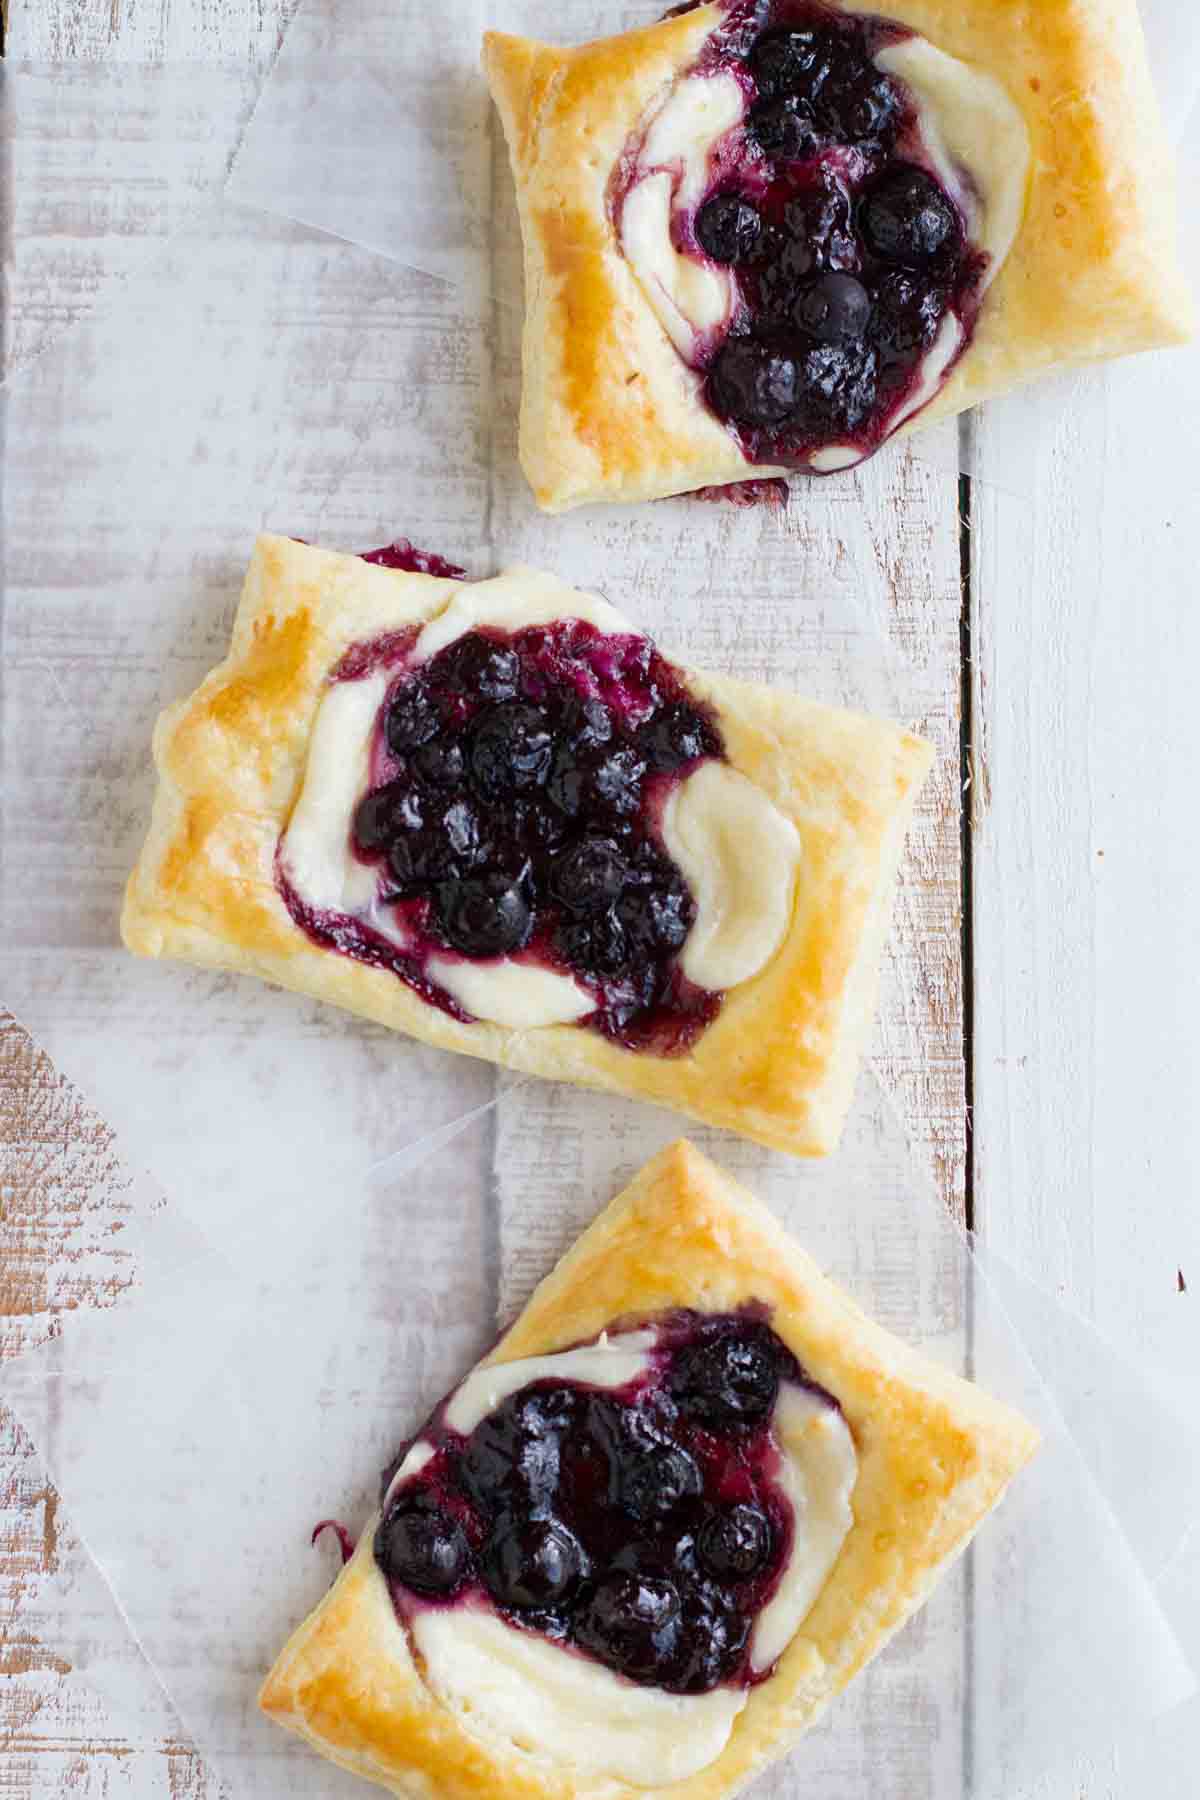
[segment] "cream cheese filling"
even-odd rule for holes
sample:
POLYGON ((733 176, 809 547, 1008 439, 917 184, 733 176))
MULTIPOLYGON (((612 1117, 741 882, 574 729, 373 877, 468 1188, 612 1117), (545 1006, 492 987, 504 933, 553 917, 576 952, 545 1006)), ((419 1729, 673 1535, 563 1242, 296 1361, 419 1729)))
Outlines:
POLYGON ((625 196, 620 219, 621 247, 663 328, 685 360, 691 361, 698 348, 697 339, 729 321, 738 296, 732 273, 677 250, 672 239, 672 214, 693 209, 704 191, 712 148, 743 116, 746 101, 736 78, 727 73, 709 76, 691 76, 675 84, 648 128, 638 159, 641 174, 625 196))
MULTIPOLYGON (((692 361, 702 339, 731 319, 739 297, 733 272, 677 251, 672 240, 672 218, 695 207, 704 191, 710 159, 717 144, 742 117, 746 101, 733 75, 686 75, 675 83, 650 125, 638 158, 638 175, 624 198, 620 223, 621 246, 655 314, 680 354, 692 361)), ((878 68, 905 84, 914 99, 921 139, 939 181, 963 211, 971 239, 989 258, 980 289, 992 283, 1010 252, 1023 217, 1031 159, 1030 137, 1023 114, 999 81, 917 36, 883 48, 874 58, 878 68)), ((951 314, 924 358, 920 378, 908 403, 889 428, 894 431, 933 398, 962 343, 962 325, 951 314)), ((854 446, 829 445, 808 459, 819 473, 848 468, 863 457, 854 446)))
MULTIPOLYGON (((413 1609, 407 1621, 427 1684, 472 1730, 549 1756, 589 1780, 623 1781, 635 1787, 659 1787, 696 1775, 719 1757, 748 1695, 744 1689, 721 1687, 699 1696, 680 1696, 629 1682, 589 1658, 509 1624, 483 1605, 413 1609)), ((773 1597, 757 1616, 751 1638, 751 1663, 756 1672, 768 1669, 787 1648, 824 1587, 852 1524, 851 1498, 858 1473, 853 1437, 839 1411, 807 1390, 784 1382, 770 1423, 780 1456, 772 1477, 791 1507, 794 1527, 791 1553, 773 1597)), ((571 1351, 475 1369, 452 1395, 443 1416, 452 1430, 467 1435, 505 1399, 538 1379, 573 1380, 620 1389, 651 1370, 656 1333, 650 1330, 617 1335, 571 1351)), ((412 1445, 385 1496, 384 1511, 399 1488, 421 1472, 434 1452, 426 1440, 412 1445)))
POLYGON ((681 951, 680 964, 687 979, 712 992, 732 988, 761 971, 781 947, 790 923, 800 850, 799 833, 759 787, 726 763, 705 762, 672 792, 663 813, 662 831, 668 851, 685 876, 696 900, 697 917, 681 951))
MULTIPOLYGON (((679 959, 686 979, 709 992, 725 991, 759 972, 779 949, 788 928, 799 856, 799 834, 761 789, 725 764, 708 760, 673 788, 663 815, 665 847, 686 877, 696 900, 697 916, 679 959)), ((358 860, 350 842, 350 820, 369 786, 371 748, 377 716, 395 671, 382 670, 357 681, 331 683, 317 709, 302 788, 281 843, 281 862, 294 889, 309 906, 356 917, 402 949, 413 947, 393 908, 381 902, 384 879, 378 867, 358 860)), ((638 635, 626 616, 598 596, 575 593, 548 575, 521 567, 455 592, 443 611, 421 628, 411 656, 418 664, 479 627, 511 633, 569 618, 582 619, 608 635, 638 635)), ((519 955, 480 961, 436 953, 428 958, 427 973, 472 1018, 515 1030, 578 1023, 596 1010, 596 999, 579 980, 519 955)))

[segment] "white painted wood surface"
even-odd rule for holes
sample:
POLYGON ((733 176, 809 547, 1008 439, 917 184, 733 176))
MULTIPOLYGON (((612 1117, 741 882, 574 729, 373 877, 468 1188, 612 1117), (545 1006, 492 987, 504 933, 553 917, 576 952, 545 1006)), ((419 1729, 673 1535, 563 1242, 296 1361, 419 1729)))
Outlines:
MULTIPOLYGON (((976 486, 972 561, 975 1091, 976 1219, 989 1239, 1105 1327, 1167 1362, 1196 1353, 1196 1295, 1200 1293, 1200 1127, 1195 798, 1200 777, 1193 690, 1200 649, 1194 546, 1200 369, 1177 355, 1082 379, 1038 457, 1032 507, 976 486)), ((953 483, 909 462, 886 482, 871 476, 865 529, 850 503, 805 500, 810 547, 847 545, 880 582, 892 637, 918 671, 940 767, 915 829, 883 997, 877 1059, 909 1133, 951 1205, 961 1205, 964 1183, 957 781, 959 662, 958 542, 953 483)), ((5 1613, 28 1647, 11 1672, 18 1703, 1 1716, 0 1791, 30 1796, 184 1793, 215 1800, 216 1790, 166 1727, 148 1721, 134 1734, 54 1661, 55 1579, 74 1552, 56 1542, 50 1494, 12 1438, 3 1445, 8 1527, 18 1558, 3 1562, 5 1613)), ((245 60, 271 55, 292 0, 18 0, 10 15, 10 56, 132 62, 158 56, 245 60)), ((96 1243, 111 1224, 120 1191, 95 1128, 22 1049, 10 1057, 10 1142, 37 1099, 41 1121, 4 1175, 13 1192, 32 1192, 28 1143, 43 1143, 36 1171, 53 1218, 91 1191, 96 1243)), ((1200 1732, 1182 1717, 1127 1751, 1049 1785, 1040 1800, 1179 1800, 1195 1795, 1200 1732)), ((28 1289, 29 1335, 52 1329, 59 1239, 39 1228, 31 1254, 44 1272, 28 1289)), ((980 474, 1003 475, 1012 417, 976 428, 980 474)), ((59 276, 75 282, 78 244, 63 243, 59 276)))

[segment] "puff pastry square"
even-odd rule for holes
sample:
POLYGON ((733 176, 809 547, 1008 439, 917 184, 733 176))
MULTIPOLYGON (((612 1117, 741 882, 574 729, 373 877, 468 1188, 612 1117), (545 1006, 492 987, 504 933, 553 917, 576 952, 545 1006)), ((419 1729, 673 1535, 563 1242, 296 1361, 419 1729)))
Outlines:
MULTIPOLYGON (((938 133, 970 176, 964 194, 979 190, 984 166, 998 185, 1007 225, 964 350, 936 372, 933 395, 897 412, 887 434, 915 429, 1056 368, 1182 341, 1192 330, 1193 312, 1175 246, 1173 161, 1153 93, 1135 0, 831 0, 825 16, 903 28, 938 53, 930 95, 938 133), (945 100, 940 85, 949 57, 989 96, 987 106, 945 100)), ((812 23, 807 0, 757 10, 733 0, 684 10, 641 29, 567 50, 492 31, 485 38, 484 65, 510 150, 524 242, 526 304, 520 432, 520 459, 539 505, 550 513, 596 501, 637 501, 789 471, 750 455, 704 398, 709 349, 687 358, 678 350, 623 247, 622 187, 674 89, 733 27, 812 23)), ((692 179, 667 143, 655 154, 677 191, 692 179)), ((653 281, 671 282, 666 231, 659 230, 653 281)), ((673 213, 672 242, 685 237, 692 224, 673 213)), ((846 466, 832 450, 821 470, 846 466)))
MULTIPOLYGON (((390 569, 284 538, 262 537, 253 554, 228 656, 191 695, 162 714, 153 739, 159 782, 148 837, 128 886, 121 926, 126 945, 141 956, 167 956, 253 975, 330 1003, 441 1048, 485 1058, 514 1069, 653 1101, 797 1154, 827 1154, 837 1143, 873 1010, 880 950, 889 917, 892 885, 913 800, 930 763, 930 746, 897 727, 756 685, 681 671, 690 692, 717 720, 731 776, 794 846, 797 876, 778 922, 778 947, 756 973, 726 988, 717 1014, 683 1054, 636 1050, 580 1023, 519 1028, 433 1005, 394 972, 329 947, 300 926, 281 892, 276 860, 307 780, 316 722, 336 671, 353 647, 414 630, 485 593, 508 608, 530 593, 566 616, 605 604, 534 571, 516 570, 481 585, 390 569)), ((732 831, 725 851, 736 868, 738 831, 732 831)))
MULTIPOLYGON (((925 1600, 946 1565, 962 1550, 1037 1446, 1038 1434, 1022 1417, 913 1351, 876 1325, 827 1279, 763 1206, 683 1140, 655 1157, 597 1219, 535 1293, 519 1318, 482 1366, 492 1369, 594 1340, 616 1321, 636 1324, 684 1308, 703 1315, 757 1310, 808 1377, 835 1401, 854 1445, 854 1473, 840 1549, 767 1677, 750 1688, 713 1759, 667 1787, 582 1772, 577 1738, 559 1739, 559 1754, 533 1736, 528 1720, 433 1692, 373 1555, 374 1518, 329 1593, 289 1640, 261 1690, 262 1708, 332 1760, 402 1795, 454 1800, 582 1800, 585 1795, 623 1800, 654 1790, 689 1800, 724 1800, 795 1744, 829 1704, 925 1600)), ((547 1645, 547 1655, 578 1664, 573 1651, 547 1645)))

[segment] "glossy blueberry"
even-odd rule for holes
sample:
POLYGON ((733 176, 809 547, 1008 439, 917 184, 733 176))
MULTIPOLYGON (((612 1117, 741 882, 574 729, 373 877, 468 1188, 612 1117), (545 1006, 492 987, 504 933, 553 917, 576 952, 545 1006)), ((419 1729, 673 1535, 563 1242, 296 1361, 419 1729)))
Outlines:
POLYGON ((587 796, 587 768, 579 759, 576 749, 570 743, 560 743, 555 750, 545 792, 551 803, 566 818, 575 819, 584 808, 587 796))
POLYGON ((853 62, 823 83, 818 107, 819 115, 832 134, 842 141, 852 143, 885 142, 893 137, 900 121, 902 109, 900 96, 894 84, 875 69, 853 62))
POLYGON ((602 810, 619 815, 630 815, 636 812, 641 803, 641 785, 646 772, 646 761, 634 750, 626 748, 611 752, 598 763, 591 777, 591 795, 594 803, 602 810))
POLYGON ((368 793, 356 808, 353 825, 354 842, 364 851, 374 851, 383 848, 395 832, 394 814, 403 790, 393 784, 368 793))
POLYGON ((734 1675, 742 1659, 750 1633, 750 1620, 734 1608, 723 1604, 718 1596, 704 1593, 689 1610, 686 1628, 680 1632, 674 1659, 665 1679, 671 1691, 683 1693, 706 1693, 734 1675))
POLYGON ((928 285, 905 271, 895 271, 881 282, 876 295, 874 333, 886 357, 901 358, 923 351, 933 342, 946 309, 946 295, 939 289, 928 285))
POLYGON ((671 1380, 672 1392, 685 1413, 709 1427, 724 1430, 761 1424, 774 1408, 779 1378, 774 1354, 762 1335, 750 1329, 745 1332, 729 1333, 686 1348, 676 1361, 671 1380))
POLYGON ((628 967, 631 951, 626 933, 615 913, 611 909, 560 927, 557 939, 560 950, 568 962, 583 974, 601 980, 621 976, 628 967))
POLYGON ((751 203, 735 193, 718 194, 699 209, 695 223, 696 238, 706 254, 719 264, 734 264, 752 255, 759 241, 762 231, 762 221, 759 212, 751 203))
POLYGON ((544 1519, 517 1520, 505 1515, 498 1521, 482 1552, 482 1570, 489 1590, 500 1605, 517 1609, 553 1607, 572 1596, 587 1571, 587 1559, 577 1538, 559 1521, 544 1519))
POLYGON ((411 832, 395 838, 388 851, 388 866, 399 893, 411 893, 453 873, 453 856, 440 834, 411 832))
POLYGON ((464 871, 477 866, 490 854, 491 847, 484 822, 475 803, 468 799, 456 799, 447 806, 441 816, 441 829, 457 868, 464 871))
POLYGON ((742 1581, 757 1573, 765 1564, 771 1552, 772 1538, 770 1523, 765 1514, 755 1507, 738 1503, 730 1509, 712 1512, 702 1525, 697 1537, 697 1551, 700 1563, 706 1572, 718 1581, 742 1581))
POLYGON ((559 1482, 561 1442, 576 1417, 579 1402, 569 1389, 535 1390, 501 1406, 477 1426, 458 1460, 458 1478, 464 1490, 489 1518, 505 1512, 520 1514, 542 1505, 559 1482))
POLYGON ((469 756, 471 776, 476 788, 485 798, 492 799, 541 787, 549 773, 553 751, 553 737, 547 717, 540 709, 518 701, 510 701, 495 705, 482 714, 472 733, 469 756))
POLYGON ((600 748, 610 742, 612 735, 612 721, 608 710, 600 701, 593 699, 571 700, 564 709, 561 730, 563 742, 574 756, 578 757, 600 748))
POLYGON ((821 343, 837 343, 862 336, 870 322, 872 309, 870 295, 861 282, 846 272, 832 271, 822 275, 805 286, 798 295, 793 312, 796 326, 821 343))
POLYGON ((520 681, 520 661, 515 651, 505 645, 497 643, 477 633, 469 633, 450 650, 446 685, 457 691, 494 701, 510 699, 518 693, 520 681))
POLYGON ((606 910, 620 894, 628 877, 628 867, 613 841, 595 837, 586 839, 560 854, 551 867, 549 884, 552 895, 573 912, 585 914, 606 910))
POLYGON ((389 747, 397 754, 402 754, 431 739, 438 731, 440 722, 435 708, 429 696, 420 687, 406 686, 400 689, 389 707, 386 720, 386 736, 389 747))
POLYGON ((671 1512, 685 1500, 699 1495, 703 1485, 700 1470, 693 1458, 678 1445, 640 1445, 635 1443, 622 1447, 615 1459, 614 1482, 616 1503, 638 1521, 649 1521, 671 1512))
POLYGON ((860 207, 861 229, 869 248, 884 261, 922 269, 939 263, 958 248, 961 240, 961 224, 952 202, 932 177, 915 166, 902 164, 887 170, 867 193, 860 207))
POLYGON ((652 958, 676 951, 683 945, 693 920, 694 911, 687 893, 680 885, 637 890, 623 895, 617 905, 617 914, 633 954, 638 957, 652 958))
POLYGON ((412 753, 411 762, 414 771, 421 780, 433 787, 455 787, 463 780, 465 760, 461 746, 453 741, 435 739, 419 747, 412 753))
POLYGON ((751 110, 747 123, 749 134, 766 156, 772 160, 793 161, 807 160, 815 155, 821 143, 820 133, 807 103, 790 95, 784 98, 759 102, 751 110))
POLYGON ((461 1525, 443 1509, 415 1502, 398 1505, 378 1527, 374 1545, 375 1559, 386 1576, 426 1595, 445 1595, 453 1592, 461 1583, 469 1568, 470 1550, 461 1525))
POLYGON ((853 431, 863 423, 875 405, 878 388, 878 360, 875 350, 861 341, 841 344, 821 344, 807 351, 802 362, 803 405, 810 420, 831 431, 853 431))
POLYGON ((710 753, 713 747, 713 734, 705 719, 692 707, 680 702, 657 713, 642 729, 639 735, 639 743, 655 773, 673 773, 688 763, 710 753))
POLYGON ((447 881, 439 887, 436 898, 436 915, 441 934, 450 947, 472 957, 495 957, 522 947, 529 937, 532 921, 531 909, 519 883, 502 873, 490 873, 456 881, 447 881))
POLYGON ((811 87, 813 75, 821 63, 822 35, 813 29, 783 29, 762 32, 751 48, 749 62, 761 94, 769 96, 804 90, 811 87))
POLYGON ((800 394, 800 376, 796 358, 750 338, 729 338, 716 357, 708 378, 708 391, 715 411, 748 427, 767 427, 781 424, 796 407, 800 394))
POLYGON ((635 1680, 652 1681, 668 1666, 678 1647, 680 1596, 672 1582, 665 1577, 616 1569, 602 1576, 575 1621, 578 1641, 609 1666, 635 1680))

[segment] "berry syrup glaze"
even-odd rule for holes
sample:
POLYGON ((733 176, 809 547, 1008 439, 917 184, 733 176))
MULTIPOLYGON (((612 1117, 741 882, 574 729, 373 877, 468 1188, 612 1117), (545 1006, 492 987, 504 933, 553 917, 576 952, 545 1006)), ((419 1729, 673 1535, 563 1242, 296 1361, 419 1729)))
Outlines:
POLYGON ((431 1457, 389 1495, 409 1444, 384 1473, 374 1555, 402 1621, 420 1607, 468 1603, 492 1608, 511 1624, 569 1646, 637 1683, 681 1694, 705 1693, 722 1684, 748 1686, 771 1673, 751 1662, 750 1639, 755 1619, 776 1590, 791 1553, 795 1530, 791 1506, 773 1479, 781 1457, 770 1428, 781 1380, 799 1384, 836 1409, 836 1400, 810 1382, 766 1322, 765 1309, 749 1308, 735 1316, 675 1312, 656 1319, 648 1371, 622 1388, 597 1388, 580 1381, 536 1380, 503 1400, 464 1438, 446 1424, 447 1397, 419 1436, 431 1457))
MULTIPOLYGON (((963 214, 934 172, 910 89, 875 65, 875 55, 914 36, 906 28, 873 16, 837 12, 815 0, 727 0, 723 22, 710 36, 695 66, 679 79, 731 73, 744 92, 746 115, 712 147, 706 190, 693 208, 672 208, 672 239, 678 252, 732 271, 734 310, 724 326, 696 336, 692 364, 704 374, 703 396, 751 461, 826 472, 866 457, 931 394, 922 391, 923 364, 948 315, 956 325, 957 344, 933 385, 934 391, 969 342, 981 299, 988 258, 971 244, 963 214), (841 452, 822 465, 820 452, 841 452)), ((618 238, 625 201, 643 175, 640 133, 616 166, 609 204, 618 238)))
MULTIPOLYGON (((630 1048, 665 1055, 684 1053, 717 1014, 722 996, 689 983, 677 961, 696 914, 694 898, 661 839, 660 814, 672 787, 724 747, 711 711, 690 697, 678 672, 641 635, 607 635, 588 623, 570 619, 515 632, 474 629, 414 666, 415 627, 351 646, 331 675, 333 681, 354 681, 387 668, 395 670, 376 724, 369 789, 347 826, 351 855, 379 869, 383 896, 406 942, 402 948, 361 919, 309 906, 277 862, 277 884, 293 919, 315 942, 396 974, 426 1001, 460 1020, 471 1018, 426 971, 431 956, 483 960, 512 956, 576 979, 597 1008, 578 1022, 630 1048)), ((402 541, 363 560, 454 578, 463 571, 402 541)))

